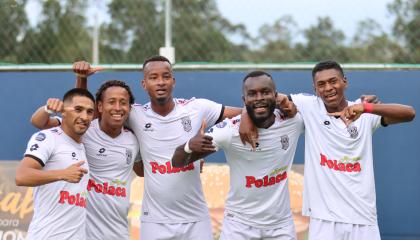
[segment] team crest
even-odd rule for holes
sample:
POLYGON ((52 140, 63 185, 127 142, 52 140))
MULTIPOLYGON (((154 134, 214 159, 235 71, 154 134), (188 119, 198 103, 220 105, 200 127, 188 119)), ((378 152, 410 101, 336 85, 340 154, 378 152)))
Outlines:
POLYGON ((126 149, 126 162, 128 166, 131 162, 132 160, 132 153, 131 149, 126 149))
POLYGON ((358 130, 356 126, 352 125, 351 125, 347 127, 347 130, 350 135, 350 137, 354 139, 358 137, 358 130))
POLYGON ((184 131, 189 132, 192 130, 191 121, 191 119, 187 116, 182 118, 181 119, 181 123, 183 126, 184 131))
POLYGON ((287 135, 283 135, 282 137, 281 135, 281 142, 282 148, 283 150, 287 150, 289 146, 289 137, 287 135))

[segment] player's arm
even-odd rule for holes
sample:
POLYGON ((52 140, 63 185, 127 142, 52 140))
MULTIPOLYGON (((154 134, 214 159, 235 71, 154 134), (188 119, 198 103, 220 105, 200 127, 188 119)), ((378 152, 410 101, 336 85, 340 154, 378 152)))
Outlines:
POLYGON ((203 158, 207 156, 216 151, 216 149, 212 142, 213 138, 210 136, 203 134, 206 127, 205 121, 203 120, 201 127, 198 133, 186 143, 177 147, 172 158, 172 167, 183 167, 195 161, 203 158))
MULTIPOLYGON (((258 138, 258 130, 253 123, 248 114, 244 108, 241 115, 241 120, 239 130, 240 138, 243 144, 246 142, 250 143, 253 148, 255 149, 258 138)), ((294 117, 297 113, 297 109, 295 105, 287 95, 282 94, 278 93, 276 99, 276 108, 281 110, 287 117, 294 117)))
POLYGON ((57 170, 42 170, 43 167, 40 162, 33 157, 25 156, 18 166, 16 170, 15 182, 17 186, 24 186, 33 187, 42 185, 54 182, 63 180, 72 183, 78 183, 84 175, 88 171, 80 166, 84 164, 84 161, 80 161, 72 165, 65 169, 57 170))
POLYGON ((60 125, 60 121, 56 118, 51 117, 51 114, 61 112, 63 107, 63 103, 60 99, 54 98, 49 98, 47 101, 46 105, 40 107, 35 111, 30 120, 31 124, 35 127, 39 129, 46 129, 58 126, 60 125))
POLYGON ((83 61, 78 61, 73 64, 73 71, 76 75, 76 88, 80 88, 87 89, 87 80, 89 76, 103 69, 102 67, 92 67, 89 62, 83 61))
POLYGON ((144 177, 144 170, 143 161, 136 161, 138 162, 134 162, 133 166, 133 170, 136 174, 136 175, 140 177, 144 177))
POLYGON ((383 118, 382 123, 386 125, 412 121, 415 116, 415 110, 410 106, 399 104, 373 104, 365 102, 346 107, 343 111, 331 114, 331 115, 338 116, 348 125, 352 122, 356 121, 363 113, 369 113, 378 115, 383 118))

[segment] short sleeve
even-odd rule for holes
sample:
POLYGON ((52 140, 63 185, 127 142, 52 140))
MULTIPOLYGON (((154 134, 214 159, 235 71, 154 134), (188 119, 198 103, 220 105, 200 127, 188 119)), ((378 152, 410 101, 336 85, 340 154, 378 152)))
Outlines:
POLYGON ((222 109, 223 111, 223 105, 210 100, 204 99, 196 99, 197 103, 196 103, 198 107, 199 107, 203 114, 203 118, 205 118, 207 126, 213 126, 217 121, 223 114, 222 109))
POLYGON ((294 104, 295 104, 299 112, 300 111, 304 111, 306 106, 308 106, 307 103, 314 101, 317 97, 314 95, 305 93, 301 93, 299 94, 292 94, 290 95, 294 104))
POLYGON ((47 131, 42 131, 34 134, 29 141, 24 156, 32 158, 37 161, 44 167, 50 157, 51 157, 55 143, 55 142, 52 135, 48 134, 47 131))
POLYGON ((230 145, 232 138, 232 134, 233 128, 232 124, 229 119, 225 119, 225 120, 215 125, 209 129, 208 130, 205 134, 210 136, 213 137, 213 143, 216 147, 217 150, 222 149, 227 149, 230 145))

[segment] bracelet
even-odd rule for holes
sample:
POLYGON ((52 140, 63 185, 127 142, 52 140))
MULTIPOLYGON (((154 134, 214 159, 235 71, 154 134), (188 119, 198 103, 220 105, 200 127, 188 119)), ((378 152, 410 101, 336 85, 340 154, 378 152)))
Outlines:
POLYGON ((373 104, 371 103, 364 102, 363 105, 363 109, 364 107, 363 113, 372 113, 373 109, 373 104))
POLYGON ((189 147, 189 140, 185 143, 184 147, 184 151, 189 154, 193 152, 192 151, 189 147))
POLYGON ((44 111, 50 115, 54 114, 54 111, 47 108, 47 105, 44 106, 44 111))

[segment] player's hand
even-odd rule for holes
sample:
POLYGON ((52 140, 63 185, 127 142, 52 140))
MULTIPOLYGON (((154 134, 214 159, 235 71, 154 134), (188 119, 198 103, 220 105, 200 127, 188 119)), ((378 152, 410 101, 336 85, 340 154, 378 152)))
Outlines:
POLYGON ((47 101, 46 106, 47 110, 53 111, 53 112, 57 113, 62 112, 63 108, 63 103, 60 99, 56 98, 49 98, 47 101))
POLYGON ((91 67, 90 63, 85 61, 78 61, 73 64, 73 72, 77 75, 81 77, 87 77, 95 73, 104 69, 103 67, 91 67))
POLYGON ((286 95, 282 94, 278 94, 276 98, 276 107, 282 111, 287 117, 292 118, 297 114, 297 109, 295 105, 292 101, 290 101, 286 95))
POLYGON ((216 149, 212 142, 212 137, 205 134, 206 123, 204 119, 203 119, 199 132, 192 138, 188 142, 190 150, 191 150, 196 153, 211 153, 216 151, 216 149))
POLYGON ((363 104, 354 104, 356 105, 349 106, 345 108, 340 112, 330 113, 328 113, 328 115, 333 116, 338 116, 343 120, 346 125, 347 126, 358 119, 364 111, 364 109, 363 104))
POLYGON ((247 141, 251 146, 254 150, 256 148, 256 144, 258 140, 258 130, 254 124, 246 111, 247 110, 243 110, 241 115, 241 119, 239 129, 240 138, 242 142, 245 145, 247 141))
POLYGON ((71 165, 65 169, 64 168, 63 175, 63 180, 72 183, 78 183, 84 175, 88 173, 87 169, 83 168, 82 165, 86 162, 83 160, 71 165))
POLYGON ((360 98, 362 103, 365 102, 370 103, 377 104, 381 103, 379 97, 375 95, 361 95, 361 97, 360 98))

